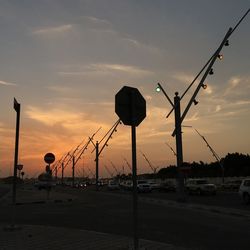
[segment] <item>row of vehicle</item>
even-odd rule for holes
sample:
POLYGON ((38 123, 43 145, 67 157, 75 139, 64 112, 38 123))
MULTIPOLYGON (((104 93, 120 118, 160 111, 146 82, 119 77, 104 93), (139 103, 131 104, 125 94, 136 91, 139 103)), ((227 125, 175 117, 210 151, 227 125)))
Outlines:
MULTIPOLYGON (((138 192, 151 192, 152 190, 167 191, 175 191, 176 189, 175 185, 171 182, 158 183, 156 182, 144 180, 138 180, 137 183, 137 188, 138 192)), ((133 188, 133 184, 131 180, 120 182, 122 183, 118 183, 118 182, 114 180, 110 180, 108 184, 108 189, 111 190, 119 190, 117 189, 130 190, 130 192, 133 188)))
MULTIPOLYGON (((212 195, 216 195, 217 191, 217 187, 214 183, 210 183, 205 179, 188 179, 185 183, 185 189, 188 194, 193 195, 191 194, 206 195, 204 194, 212 195)), ((176 191, 176 184, 170 181, 159 183, 151 181, 143 180, 138 180, 137 183, 137 188, 139 192, 150 192, 153 190, 158 190, 163 192, 176 191)), ((237 183, 237 190, 235 186, 234 189, 238 191, 240 195, 246 202, 250 202, 250 191, 245 191, 248 190, 247 185, 249 185, 249 183, 248 179, 244 179, 246 180, 240 181, 240 185, 238 185, 239 181, 237 179, 237 182, 232 182, 232 186, 233 185, 237 183)), ((132 190, 133 185, 131 180, 124 181, 120 183, 114 180, 110 180, 108 184, 108 189, 111 190, 121 189, 126 190, 132 190)))
MULTIPOLYGON (((186 189, 189 194, 195 193, 202 194, 211 194, 215 195, 217 191, 217 189, 216 185, 207 182, 206 180, 202 179, 194 179, 192 180, 188 180, 186 184, 186 189)), ((245 204, 250 204, 250 178, 248 178, 241 180, 233 181, 229 184, 232 185, 229 189, 237 190, 242 200, 245 204)))

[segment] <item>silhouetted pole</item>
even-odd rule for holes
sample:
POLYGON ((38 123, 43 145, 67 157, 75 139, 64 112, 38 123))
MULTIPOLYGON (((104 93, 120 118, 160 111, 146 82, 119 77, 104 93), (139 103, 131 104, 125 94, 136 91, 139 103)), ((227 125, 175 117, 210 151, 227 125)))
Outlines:
POLYGON ((134 250, 137 250, 138 248, 139 243, 138 242, 138 227, 137 223, 138 217, 138 202, 137 183, 137 169, 136 150, 136 126, 132 125, 131 127, 132 139, 132 170, 133 188, 133 217, 134 235, 134 250))
POLYGON ((56 164, 55 171, 55 178, 57 181, 58 173, 58 166, 56 164))
POLYGON ((75 184, 75 156, 73 156, 72 163, 73 161, 72 172, 72 185, 74 188, 75 184))
POLYGON ((14 162, 14 166, 13 183, 13 187, 12 202, 14 206, 16 202, 16 189, 17 171, 18 156, 19 140, 19 136, 20 118, 20 112, 21 106, 14 97, 14 108, 16 112, 16 128, 15 145, 14 162))
POLYGON ((177 163, 178 183, 178 193, 179 197, 178 197, 180 201, 185 201, 184 186, 184 177, 182 172, 181 169, 183 163, 183 159, 182 140, 181 121, 180 99, 180 98, 178 95, 178 91, 177 93, 176 91, 174 99, 174 103, 175 109, 174 108, 175 114, 175 120, 176 140, 176 153, 177 163))
POLYGON ((61 183, 63 186, 64 178, 64 164, 62 161, 62 165, 61 169, 62 167, 61 176, 61 183))
POLYGON ((96 151, 96 160, 95 158, 96 162, 96 189, 98 192, 99 188, 98 184, 99 178, 99 144, 97 140, 96 142, 96 147, 95 145, 96 151))

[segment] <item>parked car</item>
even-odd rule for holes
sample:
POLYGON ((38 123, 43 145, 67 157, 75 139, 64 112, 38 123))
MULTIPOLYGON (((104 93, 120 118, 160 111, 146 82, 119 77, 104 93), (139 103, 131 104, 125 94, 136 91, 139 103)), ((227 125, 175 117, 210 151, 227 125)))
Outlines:
POLYGON ((114 181, 115 180, 110 180, 108 183, 108 189, 111 190, 118 190, 119 189, 119 185, 118 182, 114 181))
POLYGON ((132 190, 132 185, 133 187, 132 182, 131 180, 126 180, 124 182, 123 180, 120 184, 120 187, 125 190, 132 190))
POLYGON ((186 189, 189 194, 200 194, 198 195, 207 194, 211 194, 215 195, 217 190, 217 188, 215 184, 210 183, 209 184, 207 180, 203 179, 189 179, 186 183, 186 189))
POLYGON ((35 187, 40 190, 45 189, 49 189, 50 191, 50 189, 55 187, 56 185, 57 184, 53 181, 39 180, 34 183, 34 187, 35 187))
POLYGON ((249 204, 250 202, 250 178, 248 178, 243 180, 242 180, 241 184, 239 188, 239 194, 243 200, 243 201, 245 204, 249 204))
POLYGON ((151 184, 150 185, 152 190, 156 190, 160 188, 160 183, 155 182, 151 181, 147 183, 151 184))
POLYGON ((152 190, 151 186, 150 185, 147 181, 143 180, 138 180, 137 183, 137 188, 138 192, 151 192, 152 190))
POLYGON ((242 182, 242 180, 231 180, 233 181, 224 182, 226 183, 222 184, 222 186, 221 186, 223 190, 238 191, 240 186, 242 182))
POLYGON ((176 191, 176 187, 175 184, 169 181, 168 182, 164 182, 160 184, 159 191, 162 192, 174 192, 176 191))

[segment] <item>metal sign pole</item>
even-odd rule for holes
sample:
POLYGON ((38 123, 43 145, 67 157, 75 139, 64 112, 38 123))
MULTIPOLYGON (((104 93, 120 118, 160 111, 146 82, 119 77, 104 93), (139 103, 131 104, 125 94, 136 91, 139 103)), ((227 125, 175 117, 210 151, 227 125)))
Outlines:
POLYGON ((137 167, 136 148, 136 135, 135 116, 136 111, 135 104, 135 92, 131 90, 131 98, 130 109, 132 121, 131 125, 132 145, 132 170, 133 190, 133 217, 134 237, 134 250, 137 250, 139 246, 138 233, 138 199, 137 180, 137 167))
POLYGON ((137 250, 138 248, 138 232, 137 228, 138 212, 138 202, 137 183, 137 170, 136 151, 136 126, 132 125, 131 127, 132 141, 132 169, 133 187, 133 219, 134 237, 134 250, 137 250))
POLYGON ((14 108, 17 114, 16 119, 16 129, 15 144, 14 163, 13 185, 12 190, 12 206, 11 221, 11 225, 4 228, 4 230, 11 231, 18 230, 22 228, 20 227, 15 225, 16 207, 16 190, 17 172, 18 155, 19 137, 20 118, 20 112, 21 106, 14 97, 14 108))

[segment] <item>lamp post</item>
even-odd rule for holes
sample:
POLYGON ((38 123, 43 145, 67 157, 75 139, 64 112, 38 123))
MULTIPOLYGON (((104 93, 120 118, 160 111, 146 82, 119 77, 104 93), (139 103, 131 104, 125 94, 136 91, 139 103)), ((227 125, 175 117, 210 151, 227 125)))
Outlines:
POLYGON ((176 151, 177 171, 177 177, 178 175, 177 181, 178 185, 177 187, 178 197, 178 201, 184 202, 186 199, 184 189, 184 177, 181 169, 183 162, 183 156, 182 141, 182 137, 181 122, 182 124, 181 117, 181 106, 180 97, 177 92, 175 93, 174 102, 174 104, 171 100, 159 82, 157 85, 156 91, 158 92, 162 91, 165 96, 173 108, 175 112, 175 128, 176 134, 175 132, 176 142, 176 151))
POLYGON ((192 104, 198 105, 196 98, 201 87, 206 90, 207 85, 204 84, 205 79, 207 78, 208 74, 212 75, 214 73, 212 68, 216 60, 217 59, 221 60, 222 56, 220 53, 223 47, 229 45, 228 39, 246 16, 250 10, 249 8, 247 11, 239 21, 234 28, 229 28, 222 41, 217 49, 202 69, 184 92, 180 98, 177 91, 175 94, 174 103, 171 100, 159 82, 157 85, 156 91, 158 92, 162 91, 165 96, 171 105, 173 107, 167 116, 168 118, 174 109, 175 113, 175 128, 171 136, 176 136, 176 154, 178 174, 178 192, 180 201, 185 201, 184 184, 184 178, 181 169, 183 162, 182 138, 181 125, 185 118, 192 104), (181 103, 180 101, 205 69, 205 72, 202 77, 190 100, 187 105, 184 111, 181 116, 181 108, 180 110, 181 103))

